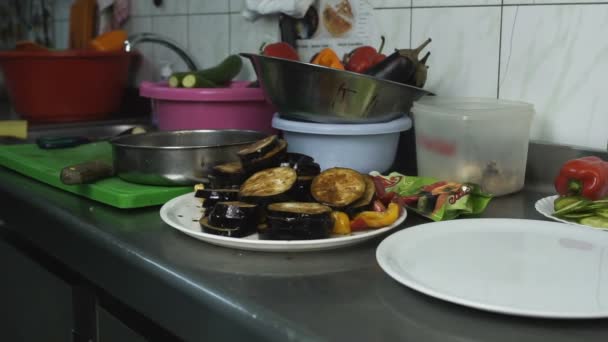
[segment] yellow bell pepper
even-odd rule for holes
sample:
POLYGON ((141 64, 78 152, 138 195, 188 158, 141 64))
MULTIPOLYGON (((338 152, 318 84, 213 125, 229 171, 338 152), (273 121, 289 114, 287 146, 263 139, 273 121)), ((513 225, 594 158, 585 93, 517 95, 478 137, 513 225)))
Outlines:
POLYGON ((332 232, 334 234, 346 235, 351 233, 350 225, 350 221, 348 216, 346 213, 338 211, 333 211, 331 215, 334 221, 332 232))
POLYGON ((313 59, 311 64, 316 64, 337 69, 344 70, 344 67, 340 59, 336 53, 330 48, 323 48, 313 59))
POLYGON ((370 228, 379 228, 387 226, 392 224, 398 219, 400 212, 400 208, 398 204, 394 203, 390 203, 386 211, 381 212, 371 211, 364 211, 356 215, 350 223, 351 231, 364 230, 370 228))

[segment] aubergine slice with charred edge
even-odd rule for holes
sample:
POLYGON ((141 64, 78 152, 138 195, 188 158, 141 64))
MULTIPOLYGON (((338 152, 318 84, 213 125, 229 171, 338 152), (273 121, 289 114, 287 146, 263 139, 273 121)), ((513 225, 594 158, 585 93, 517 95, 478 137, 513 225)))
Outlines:
POLYGON ((371 210, 373 206, 373 202, 375 198, 376 189, 372 178, 368 175, 362 175, 365 181, 366 186, 364 194, 357 200, 350 205, 345 208, 344 210, 351 218, 358 213, 362 211, 371 210))
POLYGON ((212 188, 238 188, 246 178, 246 174, 242 166, 241 162, 237 161, 221 164, 215 165, 212 170, 209 176, 210 184, 212 188))
POLYGON ((297 174, 294 169, 287 167, 275 167, 257 172, 247 179, 242 185, 239 192, 239 197, 241 201, 263 205, 274 202, 284 201, 288 199, 290 190, 297 180, 297 174))
POLYGON ((258 205, 236 201, 230 201, 228 202, 219 202, 214 205, 208 216, 208 224, 214 227, 235 229, 239 228, 244 230, 250 234, 256 231, 256 228, 259 222, 259 216, 258 205))
POLYGON ((235 237, 240 238, 252 234, 250 230, 239 227, 240 228, 227 228, 217 227, 209 224, 207 216, 200 218, 199 222, 203 231, 206 233, 222 236, 229 237, 235 237))
POLYGON ((311 194, 311 186, 314 176, 298 176, 295 183, 291 189, 289 195, 291 200, 299 202, 315 202, 315 200, 311 194))
POLYGON ((353 203, 362 197, 365 192, 366 186, 366 182, 363 176, 358 171, 347 168, 334 167, 326 170, 322 172, 313 179, 311 186, 311 193, 315 200, 323 204, 336 208, 341 208, 353 203))
POLYGON ((320 172, 320 167, 318 163, 314 162, 313 158, 307 155, 299 153, 291 152, 286 152, 284 159, 280 166, 287 166, 291 167, 296 170, 298 176, 317 176, 320 172))
POLYGON ((195 192, 195 197, 203 199, 203 208, 209 208, 213 207, 216 203, 220 202, 231 201, 235 201, 238 199, 239 189, 233 189, 227 188, 225 189, 200 189, 195 192))
POLYGON ((272 135, 257 141, 245 147, 237 152, 237 154, 241 161, 245 162, 260 158, 271 151, 278 146, 279 140, 276 135, 272 135))
POLYGON ((258 227, 258 233, 261 239, 282 240, 300 240, 321 239, 329 237, 333 226, 333 220, 331 214, 332 210, 330 207, 314 202, 283 202, 279 203, 274 203, 267 206, 266 226, 264 230, 258 227))
POLYGON ((287 149, 287 143, 284 139, 279 139, 276 147, 262 157, 246 161, 245 160, 241 160, 243 168, 247 174, 251 174, 262 170, 270 168, 279 167, 282 161, 287 149))

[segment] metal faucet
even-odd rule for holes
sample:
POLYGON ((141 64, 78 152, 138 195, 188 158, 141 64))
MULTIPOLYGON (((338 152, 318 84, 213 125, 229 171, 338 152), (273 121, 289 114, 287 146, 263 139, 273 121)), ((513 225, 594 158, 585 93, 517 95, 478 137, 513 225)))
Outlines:
POLYGON ((191 71, 195 71, 200 69, 198 65, 190 54, 176 42, 166 37, 153 33, 138 33, 128 37, 128 39, 124 42, 125 46, 125 51, 130 52, 138 44, 144 42, 151 42, 158 43, 173 50, 186 64, 191 71))

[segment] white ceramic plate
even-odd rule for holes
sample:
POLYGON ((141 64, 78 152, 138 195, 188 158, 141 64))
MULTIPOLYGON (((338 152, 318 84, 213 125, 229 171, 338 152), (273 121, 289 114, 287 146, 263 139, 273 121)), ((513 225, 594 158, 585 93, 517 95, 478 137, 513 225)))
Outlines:
POLYGON ((413 289, 434 297, 458 304, 489 311, 516 315, 551 318, 608 318, 608 236, 605 232, 587 229, 573 229, 567 225, 549 221, 506 219, 463 219, 419 225, 402 230, 384 239, 377 249, 377 260, 383 270, 399 282, 413 289))
POLYGON ((161 207, 160 214, 163 221, 178 230, 190 236, 206 242, 221 246, 247 250, 278 252, 313 251, 338 248, 351 245, 362 242, 384 233, 400 225, 406 219, 407 213, 404 209, 403 213, 394 224, 383 228, 358 232, 348 236, 335 236, 327 239, 282 241, 272 240, 259 240, 257 233, 243 238, 224 237, 203 232, 198 221, 200 219, 202 212, 200 208, 201 204, 194 196, 192 192, 184 195, 174 198, 161 207))
POLYGON ((554 195, 552 196, 545 197, 539 200, 535 203, 535 207, 537 211, 546 217, 551 219, 557 221, 568 224, 588 228, 598 230, 604 230, 606 229, 593 227, 569 221, 553 216, 554 211, 554 202, 560 195, 554 195))

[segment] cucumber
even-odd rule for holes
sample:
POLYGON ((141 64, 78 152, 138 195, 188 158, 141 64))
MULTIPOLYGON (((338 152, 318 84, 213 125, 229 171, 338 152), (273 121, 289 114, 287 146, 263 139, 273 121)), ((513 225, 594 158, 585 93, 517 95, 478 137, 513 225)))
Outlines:
POLYGON ((185 76, 189 74, 188 72, 176 72, 171 75, 168 81, 170 87, 174 88, 179 87, 181 87, 181 83, 184 77, 185 76))
POLYGON ((213 67, 194 72, 204 79, 205 79, 219 85, 224 84, 230 81, 241 71, 242 67, 242 60, 240 56, 236 55, 230 55, 217 65, 213 67))
POLYGON ((564 208, 569 205, 579 201, 583 201, 585 200, 583 197, 579 196, 565 196, 561 197, 558 197, 554 202, 554 211, 558 211, 564 208))
POLYGON ((203 77, 197 73, 189 73, 182 78, 181 85, 185 88, 214 88, 219 86, 217 84, 203 77))
POLYGON ((579 223, 590 226, 597 228, 604 228, 608 229, 608 218, 603 217, 599 216, 592 216, 590 217, 582 218, 579 223))

